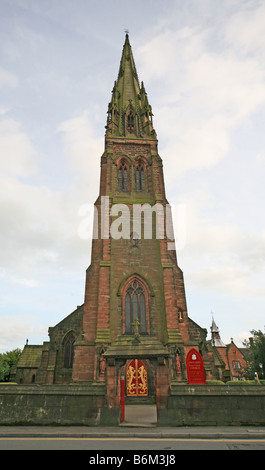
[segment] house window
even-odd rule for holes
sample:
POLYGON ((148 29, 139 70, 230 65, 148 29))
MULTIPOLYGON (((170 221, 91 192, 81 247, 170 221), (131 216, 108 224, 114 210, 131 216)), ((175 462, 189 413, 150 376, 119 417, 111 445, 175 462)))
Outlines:
POLYGON ((123 160, 120 165, 118 171, 118 179, 119 191, 122 192, 127 192, 128 190, 128 171, 127 166, 125 161, 123 160))
POLYGON ((144 167, 142 162, 139 162, 137 165, 135 173, 136 186, 136 190, 137 192, 144 191, 145 189, 144 171, 144 167))
POLYGON ((125 297, 125 334, 134 334, 134 328, 133 324, 137 318, 139 320, 140 324, 139 330, 140 334, 147 334, 146 321, 146 301, 144 292, 142 287, 138 281, 134 279, 127 289, 125 297))
POLYGON ((241 365, 239 361, 232 361, 233 370, 234 369, 241 369, 241 365))
POLYGON ((72 333, 68 334, 65 340, 64 345, 64 367, 67 368, 71 368, 73 367, 74 353, 74 343, 76 338, 74 334, 75 333, 70 332, 72 333))

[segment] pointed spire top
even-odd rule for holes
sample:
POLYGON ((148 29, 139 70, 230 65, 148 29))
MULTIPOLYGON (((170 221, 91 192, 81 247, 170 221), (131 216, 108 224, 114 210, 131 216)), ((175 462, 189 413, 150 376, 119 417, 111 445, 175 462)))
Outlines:
POLYGON ((156 134, 153 128, 152 113, 152 109, 149 103, 144 87, 140 85, 133 56, 132 49, 129 40, 129 31, 125 30, 126 35, 119 67, 118 77, 114 84, 111 101, 109 104, 106 130, 106 136, 121 137, 139 137, 151 139, 156 139, 156 134))
POLYGON ((219 329, 216 324, 213 316, 213 312, 211 312, 212 316, 212 321, 211 332, 219 332, 219 329))
POLYGON ((213 313, 214 312, 211 312, 212 316, 212 326, 210 327, 211 331, 211 342, 212 346, 219 347, 226 347, 226 346, 223 341, 222 341, 220 336, 219 329, 214 320, 213 313))

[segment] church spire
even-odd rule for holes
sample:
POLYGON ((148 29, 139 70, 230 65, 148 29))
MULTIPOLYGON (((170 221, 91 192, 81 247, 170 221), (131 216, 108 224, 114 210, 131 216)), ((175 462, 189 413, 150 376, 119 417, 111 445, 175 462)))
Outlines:
POLYGON ((220 334, 219 329, 215 322, 213 315, 212 317, 212 324, 210 328, 211 330, 211 340, 212 346, 221 347, 226 347, 226 346, 222 340, 220 334))
POLYGON ((111 100, 108 106, 106 132, 106 137, 122 137, 135 138, 135 137, 156 139, 156 134, 153 128, 152 115, 152 109, 149 104, 143 81, 140 86, 129 38, 128 32, 126 32, 125 41, 123 48, 117 80, 114 83, 111 100))

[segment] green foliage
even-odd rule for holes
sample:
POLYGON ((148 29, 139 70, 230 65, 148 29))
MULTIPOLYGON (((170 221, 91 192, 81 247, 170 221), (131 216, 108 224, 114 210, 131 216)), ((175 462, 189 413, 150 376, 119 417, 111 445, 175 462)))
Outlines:
POLYGON ((17 364, 20 356, 21 354, 21 350, 17 348, 17 349, 0 354, 0 382, 8 382, 9 380, 11 370, 12 366, 17 364))
POLYGON ((227 380, 226 385, 238 386, 253 385, 259 385, 258 381, 254 380, 237 380, 235 381, 228 381, 227 380))
POLYGON ((206 380, 206 385, 225 385, 225 383, 223 381, 219 380, 206 380))
POLYGON ((265 380, 265 334, 260 330, 252 330, 251 333, 253 337, 243 343, 246 348, 247 348, 246 353, 246 359, 248 362, 248 368, 245 375, 248 379, 254 380, 257 373, 260 380, 265 380))

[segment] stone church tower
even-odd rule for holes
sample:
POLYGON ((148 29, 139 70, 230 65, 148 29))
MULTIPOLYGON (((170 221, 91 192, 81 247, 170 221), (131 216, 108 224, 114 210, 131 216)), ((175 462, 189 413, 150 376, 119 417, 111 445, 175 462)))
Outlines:
POLYGON ((167 397, 171 382, 186 380, 185 356, 192 347, 199 348, 206 336, 206 332, 188 318, 182 270, 178 266, 175 250, 168 249, 172 240, 168 239, 165 228, 171 213, 165 193, 162 160, 158 153, 157 135, 153 126, 153 115, 143 83, 139 82, 128 34, 126 34, 118 75, 108 107, 105 140, 105 150, 101 158, 100 194, 95 204, 96 210, 95 222, 98 238, 93 240, 91 264, 87 271, 82 336, 77 339, 74 346, 73 381, 106 381, 108 400, 118 407, 120 378, 125 377, 127 395, 154 395, 156 390, 157 398, 162 402, 167 397), (145 383, 135 383, 140 366, 144 372, 145 383), (126 214, 121 217, 119 211, 127 208, 126 214), (149 233, 144 225, 149 225, 149 233))
POLYGON ((121 384, 125 385, 125 396, 131 399, 142 397, 156 399, 158 408, 166 407, 171 388, 178 382, 187 383, 186 357, 193 348, 202 355, 207 380, 216 377, 213 347, 206 339, 207 332, 188 317, 183 276, 177 261, 171 226, 171 213, 165 192, 162 160, 158 153, 157 135, 153 126, 153 115, 143 83, 139 82, 128 34, 126 34, 117 80, 115 81, 108 109, 104 152, 101 158, 100 192, 95 204, 94 235, 92 246, 91 264, 87 270, 84 304, 54 327, 49 329, 50 342, 37 346, 26 345, 22 355, 21 366, 17 373, 17 382, 26 383, 27 356, 31 362, 31 369, 27 374, 31 375, 36 383, 56 384, 75 383, 91 384, 105 387, 108 408, 119 409, 121 396, 121 384))

